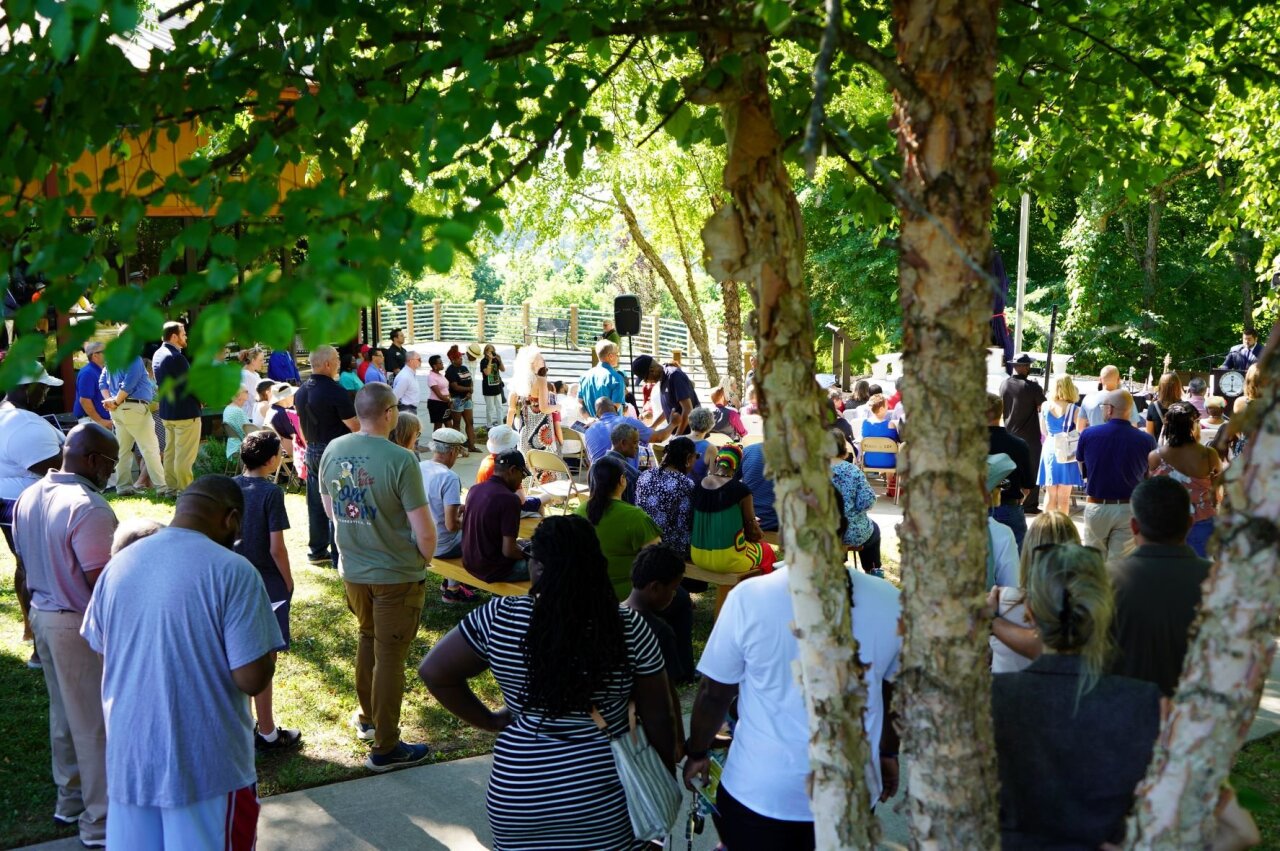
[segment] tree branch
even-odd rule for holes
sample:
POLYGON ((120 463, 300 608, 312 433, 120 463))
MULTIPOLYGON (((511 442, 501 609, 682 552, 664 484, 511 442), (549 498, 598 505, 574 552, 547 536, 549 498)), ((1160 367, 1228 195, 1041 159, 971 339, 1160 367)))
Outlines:
POLYGON ((570 119, 578 116, 591 98, 612 76, 628 57, 640 40, 640 36, 636 36, 619 55, 617 59, 608 67, 602 76, 588 92, 583 104, 575 106, 565 112, 547 136, 534 146, 520 161, 516 163, 506 175, 486 193, 486 197, 492 197, 502 190, 522 170, 544 152, 570 119))
POLYGON ((156 23, 163 23, 172 18, 183 15, 188 11, 198 6, 203 4, 206 0, 186 0, 186 2, 181 3, 159 14, 156 19, 156 23))
POLYGON ((814 177, 819 146, 823 137, 822 126, 825 115, 825 98, 831 75, 831 67, 836 45, 840 35, 840 21, 842 13, 841 0, 826 0, 826 24, 814 67, 814 94, 805 133, 805 140, 800 152, 804 160, 807 175, 810 179, 814 177))

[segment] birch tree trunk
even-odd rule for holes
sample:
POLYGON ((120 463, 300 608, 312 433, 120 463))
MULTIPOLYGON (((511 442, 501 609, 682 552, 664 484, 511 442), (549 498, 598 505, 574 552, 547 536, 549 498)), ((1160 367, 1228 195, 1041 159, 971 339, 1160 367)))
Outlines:
POLYGON ((814 379, 813 330, 803 272, 804 247, 801 214, 785 168, 767 85, 764 42, 758 38, 714 33, 702 39, 704 65, 711 68, 725 53, 738 52, 743 58, 742 74, 715 91, 697 90, 697 102, 719 104, 726 133, 728 156, 722 181, 732 201, 715 212, 702 231, 708 270, 717 281, 738 280, 749 287, 758 306, 759 365, 756 373, 765 425, 765 458, 773 478, 795 616, 794 629, 800 647, 800 675, 810 723, 811 798, 819 849, 867 849, 875 843, 865 775, 869 757, 862 722, 866 699, 850 623, 843 548, 838 540, 835 502, 827 460, 829 453, 821 394, 814 379))
POLYGON ((738 281, 730 279, 720 282, 721 289, 725 331, 725 343, 727 359, 727 370, 733 390, 731 395, 737 405, 741 405, 745 397, 742 346, 743 335, 741 305, 741 289, 738 281))
POLYGON ((1274 327, 1261 361, 1262 396, 1248 404, 1244 429, 1249 436, 1245 451, 1226 471, 1226 501, 1217 518, 1218 555, 1204 589, 1200 612, 1170 715, 1163 726, 1148 773, 1136 791, 1137 805, 1128 822, 1126 846, 1135 849, 1211 847, 1216 825, 1215 810, 1219 793, 1256 711, 1270 666, 1280 589, 1280 403, 1280 326, 1274 327))
MULTIPOLYGON (((709 381, 713 385, 719 382, 719 375, 712 354, 700 305, 695 301, 691 303, 660 254, 646 237, 632 208, 619 188, 615 186, 612 191, 615 201, 632 238, 652 269, 668 288, 687 327, 709 381)), ((667 358, 657 351, 653 356, 664 362, 667 358)))
POLYGON ((979 613, 985 590, 986 514, 983 496, 988 438, 985 421, 985 351, 993 290, 983 269, 989 255, 992 191, 996 178, 992 168, 997 2, 993 0, 894 0, 898 61, 918 90, 913 93, 895 92, 895 123, 904 160, 901 202, 900 300, 904 310, 905 518, 898 535, 902 545, 905 645, 900 694, 911 841, 914 848, 996 848, 999 844, 997 817, 998 782, 990 714, 990 671, 986 656, 987 628, 979 613))

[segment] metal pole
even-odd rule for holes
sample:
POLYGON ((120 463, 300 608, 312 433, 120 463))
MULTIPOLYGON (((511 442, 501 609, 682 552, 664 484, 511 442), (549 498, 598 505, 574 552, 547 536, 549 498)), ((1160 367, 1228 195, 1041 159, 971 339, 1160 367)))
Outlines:
POLYGON ((1047 345, 1047 356, 1044 377, 1045 384, 1044 388, 1046 395, 1052 394, 1051 381, 1053 364, 1052 359, 1055 339, 1057 315, 1058 315, 1058 306, 1054 305, 1052 309, 1047 345))
POLYGON ((1023 351, 1023 324, 1027 277, 1027 266, 1030 200, 1029 193, 1023 193, 1021 197, 1021 204, 1019 234, 1019 248, 1017 266, 1016 297, 1016 304, 1014 338, 1014 350, 1019 353, 1023 351))

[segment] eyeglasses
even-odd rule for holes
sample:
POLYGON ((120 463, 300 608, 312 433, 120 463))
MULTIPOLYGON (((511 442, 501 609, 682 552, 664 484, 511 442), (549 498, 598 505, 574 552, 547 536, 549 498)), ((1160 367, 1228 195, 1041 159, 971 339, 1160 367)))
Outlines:
POLYGON ((388 412, 398 410, 398 404, 393 404, 384 409, 384 415, 388 412))
POLYGON ((90 456, 95 456, 109 460, 114 465, 118 463, 119 459, 120 458, 111 456, 105 453, 97 452, 86 453, 90 456))

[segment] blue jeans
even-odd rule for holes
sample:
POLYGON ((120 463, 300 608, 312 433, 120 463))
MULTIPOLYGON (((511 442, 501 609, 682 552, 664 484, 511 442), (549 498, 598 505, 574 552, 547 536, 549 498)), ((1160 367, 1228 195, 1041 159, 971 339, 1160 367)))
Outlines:
POLYGON ((873 531, 870 537, 862 544, 862 548, 858 552, 858 556, 861 567, 865 573, 872 574, 876 571, 882 569, 881 554, 881 533, 875 521, 871 521, 873 531))
POLYGON ((529 564, 527 559, 520 559, 513 563, 506 574, 500 577, 496 577, 486 580, 490 582, 520 582, 530 580, 529 564))
POLYGON ((990 516, 1013 531, 1019 554, 1021 552, 1027 528, 1026 517, 1023 506, 1019 504, 1003 504, 990 510, 990 516))
POLYGON ((324 510, 320 480, 320 461, 323 454, 323 446, 319 451, 315 451, 309 446, 306 453, 307 477, 308 545, 308 559, 330 558, 336 570, 338 563, 338 557, 334 541, 334 532, 333 525, 324 510))

